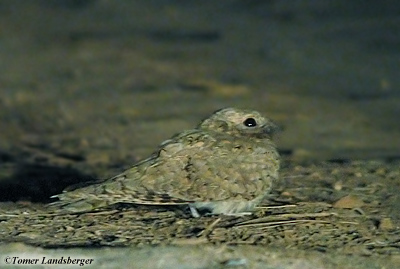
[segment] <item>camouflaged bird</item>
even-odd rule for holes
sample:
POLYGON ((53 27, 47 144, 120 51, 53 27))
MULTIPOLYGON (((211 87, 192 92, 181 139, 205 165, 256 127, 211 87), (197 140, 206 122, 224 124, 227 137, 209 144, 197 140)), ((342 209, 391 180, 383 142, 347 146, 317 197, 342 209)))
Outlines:
POLYGON ((271 140, 271 136, 277 128, 273 122, 254 111, 226 108, 216 112, 199 124, 197 128, 180 133, 165 141, 160 145, 157 151, 148 158, 138 163, 121 174, 99 183, 53 196, 60 198, 53 205, 70 212, 77 212, 90 211, 118 203, 128 203, 146 205, 189 205, 193 216, 199 217, 198 210, 218 214, 234 215, 252 211, 269 192, 274 181, 278 180, 279 156, 275 145, 271 140))

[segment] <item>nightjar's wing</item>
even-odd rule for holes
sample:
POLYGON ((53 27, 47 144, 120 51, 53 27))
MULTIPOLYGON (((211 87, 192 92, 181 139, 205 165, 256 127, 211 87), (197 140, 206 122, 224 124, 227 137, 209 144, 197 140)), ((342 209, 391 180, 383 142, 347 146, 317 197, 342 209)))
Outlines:
POLYGON ((57 210, 63 210, 71 212, 78 212, 91 211, 95 209, 118 203, 152 204, 157 205, 185 204, 193 202, 178 194, 176 198, 168 193, 173 193, 173 189, 183 187, 178 185, 182 184, 186 175, 185 168, 188 161, 190 152, 201 150, 201 145, 212 143, 213 139, 209 136, 198 130, 191 130, 182 133, 162 143, 159 147, 158 151, 148 158, 136 164, 132 167, 119 175, 101 182, 71 191, 66 191, 60 194, 52 196, 61 199, 49 205, 57 210), (201 142, 197 140, 205 137, 207 141, 201 142))

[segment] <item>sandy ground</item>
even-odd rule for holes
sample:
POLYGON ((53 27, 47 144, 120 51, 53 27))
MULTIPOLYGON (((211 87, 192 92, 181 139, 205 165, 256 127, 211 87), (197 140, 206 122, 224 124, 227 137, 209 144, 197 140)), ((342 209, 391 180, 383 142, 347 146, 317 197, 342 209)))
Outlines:
MULTIPOLYGON (((391 1, 360 3, 356 1, 265 1, 202 1, 201 5, 193 1, 147 1, 139 3, 128 1, 38 1, 23 2, 2 0, 0 4, 0 195, 1 205, 0 228, 1 248, 16 253, 62 256, 81 252, 105 266, 109 262, 134 264, 140 267, 156 267, 155 259, 160 267, 202 268, 223 266, 260 267, 268 263, 271 268, 330 268, 350 266, 377 268, 399 266, 399 174, 400 130, 398 119, 400 95, 398 17, 400 6, 391 1), (176 246, 176 241, 153 234, 148 241, 126 236, 134 231, 125 224, 146 219, 132 220, 133 209, 122 208, 120 221, 112 214, 59 217, 59 223, 42 208, 51 195, 61 192, 66 186, 86 180, 111 177, 151 153, 159 143, 177 132, 194 126, 213 111, 229 105, 258 110, 276 120, 285 129, 276 140, 283 157, 282 181, 266 205, 282 207, 289 211, 262 211, 250 219, 222 220, 199 241, 191 240, 216 219, 209 217, 194 222, 182 211, 155 212, 161 224, 165 221, 180 224, 183 230, 167 233, 188 237, 194 246, 176 246), (95 232, 105 223, 111 223, 114 237, 95 232), (49 222, 65 241, 50 237, 49 222), (89 248, 95 245, 132 246, 128 248, 89 248), (12 242, 24 242, 35 246, 59 248, 45 250, 12 242), (64 227, 72 217, 78 226, 64 227), (97 225, 88 225, 88 219, 98 220, 97 225), (253 221, 239 232, 245 221, 253 221), (74 245, 86 248, 63 249, 74 245), (263 224, 255 225, 256 219, 261 219, 263 224), (271 227, 271 221, 283 224, 271 227), (86 245, 90 233, 95 235, 86 245), (239 241, 247 241, 244 247, 239 241)), ((146 228, 133 230, 148 237, 146 228)))

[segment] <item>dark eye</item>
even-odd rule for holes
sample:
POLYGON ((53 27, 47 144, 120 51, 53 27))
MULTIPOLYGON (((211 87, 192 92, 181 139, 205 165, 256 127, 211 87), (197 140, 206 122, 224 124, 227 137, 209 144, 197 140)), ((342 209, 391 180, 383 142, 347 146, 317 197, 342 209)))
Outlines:
POLYGON ((242 123, 246 126, 249 127, 253 127, 257 126, 257 123, 255 119, 253 118, 248 118, 242 123))

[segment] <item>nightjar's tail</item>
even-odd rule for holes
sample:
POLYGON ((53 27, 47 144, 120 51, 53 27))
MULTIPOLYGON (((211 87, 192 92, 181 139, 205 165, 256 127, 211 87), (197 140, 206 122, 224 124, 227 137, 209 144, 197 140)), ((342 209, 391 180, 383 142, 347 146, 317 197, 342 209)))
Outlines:
POLYGON ((57 195, 52 196, 52 198, 58 198, 61 200, 49 204, 49 208, 53 209, 56 213, 80 213, 98 210, 115 204, 122 203, 145 205, 180 205, 192 203, 194 201, 189 201, 173 197, 167 194, 149 193, 144 194, 135 192, 125 193, 99 194, 95 194, 85 193, 84 197, 81 193, 77 193, 73 192, 67 192, 57 195))

